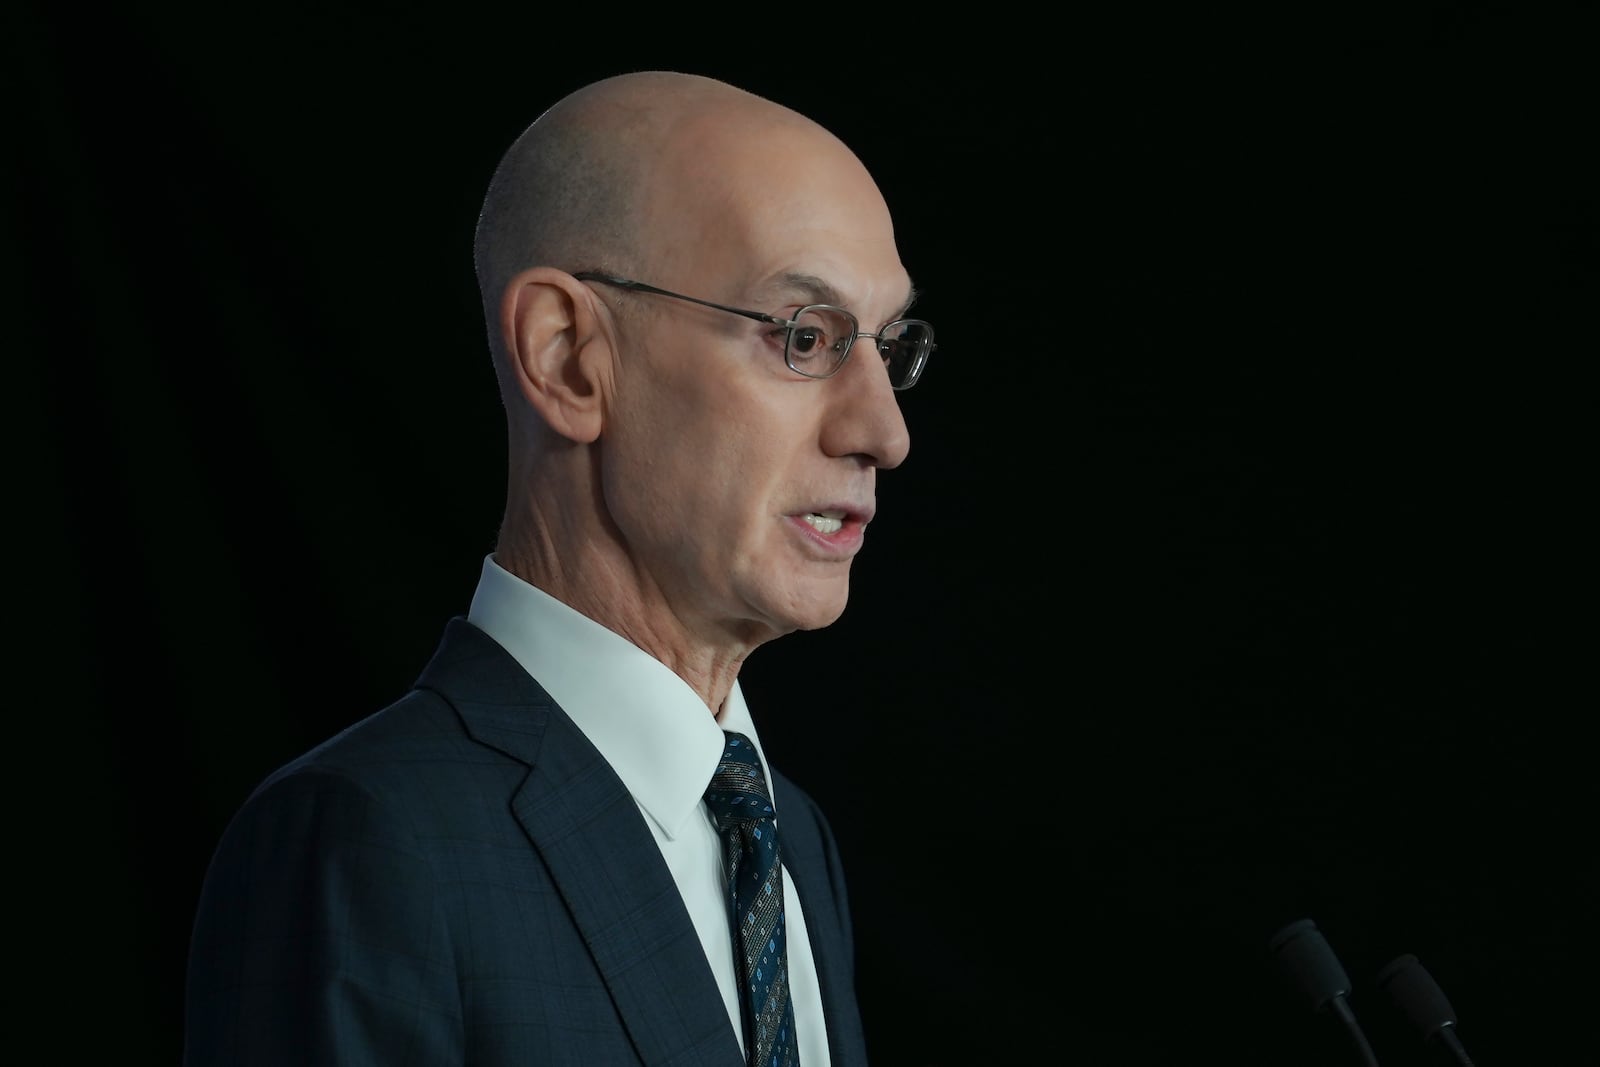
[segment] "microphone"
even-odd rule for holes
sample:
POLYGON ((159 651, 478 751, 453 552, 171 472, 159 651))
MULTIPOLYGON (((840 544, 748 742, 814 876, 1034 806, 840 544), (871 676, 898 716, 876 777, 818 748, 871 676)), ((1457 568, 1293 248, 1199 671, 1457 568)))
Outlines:
POLYGON ((1454 1062, 1461 1067, 1474 1067, 1456 1033, 1457 1018, 1453 1008, 1434 978, 1413 954, 1403 954, 1384 966, 1376 976, 1376 985, 1385 990, 1391 1001, 1408 1019, 1426 1043, 1436 1043, 1445 1047, 1454 1062))
POLYGON ((1332 1014, 1343 1028, 1353 1045, 1364 1067, 1378 1067, 1378 1061, 1348 1002, 1351 984, 1347 974, 1315 923, 1309 919, 1301 919, 1286 925, 1271 937, 1269 945, 1283 972, 1316 1012, 1332 1014))

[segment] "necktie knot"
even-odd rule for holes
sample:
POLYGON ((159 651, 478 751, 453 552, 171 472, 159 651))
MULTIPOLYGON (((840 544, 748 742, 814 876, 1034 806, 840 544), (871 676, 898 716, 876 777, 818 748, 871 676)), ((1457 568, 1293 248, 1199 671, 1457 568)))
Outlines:
POLYGON ((759 759, 752 742, 739 732, 727 731, 725 749, 705 794, 706 801, 720 831, 725 832, 742 823, 774 818, 774 813, 759 759))

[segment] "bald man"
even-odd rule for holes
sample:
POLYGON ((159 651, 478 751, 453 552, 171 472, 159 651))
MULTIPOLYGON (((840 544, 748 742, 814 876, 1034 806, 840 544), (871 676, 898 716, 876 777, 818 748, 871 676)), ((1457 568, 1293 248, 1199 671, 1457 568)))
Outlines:
POLYGON ((768 764, 737 678, 747 655, 768 640, 833 623, 845 608, 851 567, 875 510, 875 475, 904 461, 910 443, 896 393, 915 384, 934 345, 928 323, 906 317, 915 297, 882 195, 857 157, 834 135, 797 113, 717 80, 671 72, 638 72, 587 85, 552 106, 510 146, 489 184, 475 240, 476 268, 509 437, 503 525, 464 615, 448 620, 436 652, 408 694, 273 773, 250 795, 224 833, 203 885, 189 958, 185 1054, 187 1064, 844 1065, 867 1062, 854 981, 851 921, 838 851, 826 818, 809 796, 768 764), (714 787, 750 751, 767 821, 738 822, 749 849, 771 849, 750 913, 730 875, 729 826, 714 787), (772 925, 753 949, 742 927, 758 914, 772 925))

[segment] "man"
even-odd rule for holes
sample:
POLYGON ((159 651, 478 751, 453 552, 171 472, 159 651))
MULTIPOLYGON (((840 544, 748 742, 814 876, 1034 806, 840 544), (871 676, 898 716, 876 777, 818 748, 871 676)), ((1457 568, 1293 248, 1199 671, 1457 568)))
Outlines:
POLYGON ((914 296, 881 194, 859 160, 834 136, 801 115, 716 80, 649 71, 609 78, 574 92, 543 114, 505 154, 485 198, 476 241, 477 270, 510 440, 504 522, 465 617, 454 619, 411 693, 269 776, 228 826, 205 879, 190 952, 185 1028, 188 1064, 793 1064, 864 1064, 846 891, 831 830, 811 798, 760 759, 747 778, 769 784, 778 845, 748 912, 729 867, 772 845, 771 824, 747 819, 732 834, 707 786, 760 741, 737 683, 741 663, 762 642, 833 622, 845 608, 851 564, 874 512, 875 474, 904 460, 909 440, 895 391, 914 384, 933 345, 930 327, 905 318, 914 296), (757 938, 744 931, 758 913, 771 926, 757 938))

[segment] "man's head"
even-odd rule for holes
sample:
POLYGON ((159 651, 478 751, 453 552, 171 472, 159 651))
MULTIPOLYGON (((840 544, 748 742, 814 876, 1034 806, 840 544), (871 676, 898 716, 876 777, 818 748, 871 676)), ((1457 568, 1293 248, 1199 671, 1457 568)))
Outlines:
POLYGON ((896 248, 890 215, 873 180, 851 150, 813 121, 750 93, 701 76, 654 72, 614 77, 579 90, 546 112, 511 148, 491 184, 478 231, 477 266, 511 434, 509 504, 498 553, 528 578, 661 656, 690 654, 681 645, 734 652, 796 629, 827 625, 845 608, 849 567, 874 508, 874 473, 904 460, 909 438, 887 372, 870 339, 858 341, 836 374, 821 380, 803 377, 784 363, 785 328, 693 303, 572 276, 598 270, 704 300, 785 318, 805 304, 838 304, 854 314, 863 332, 875 332, 908 309, 913 290, 896 248), (606 603, 588 604, 579 586, 607 589, 606 603))

